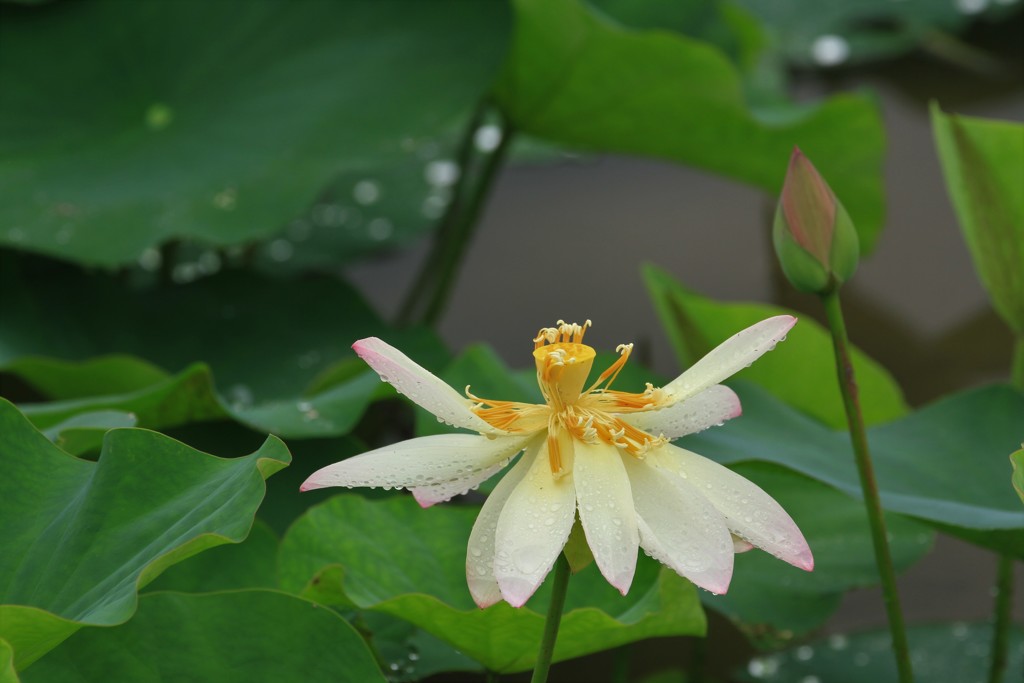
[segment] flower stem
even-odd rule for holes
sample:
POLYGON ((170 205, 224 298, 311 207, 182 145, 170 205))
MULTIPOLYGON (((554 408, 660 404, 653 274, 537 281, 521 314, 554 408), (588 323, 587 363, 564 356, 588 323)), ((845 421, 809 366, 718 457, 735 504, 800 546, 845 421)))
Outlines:
POLYGON ((570 566, 564 554, 560 553, 555 565, 552 592, 541 643, 532 677, 530 683, 546 683, 564 606, 570 572, 570 566))
MULTIPOLYGON (((1015 583, 1013 558, 1008 555, 1001 555, 998 560, 995 599, 995 613, 989 677, 989 683, 1001 683, 1004 677, 1009 643, 1009 632, 1012 620, 1012 599, 1015 583)), ((1024 335, 1020 335, 1016 339, 1012 364, 1011 381, 1015 387, 1024 390, 1024 335)))
POLYGON ((837 288, 822 297, 833 340, 839 382, 872 536, 875 557, 883 592, 900 682, 911 683, 913 679, 909 651, 886 529, 863 420, 859 404, 857 385, 849 349, 849 343, 837 288))
POLYGON ((1009 642, 1009 633, 1012 616, 1012 598, 1014 586, 1014 559, 1006 554, 999 558, 998 565, 995 604, 995 617, 990 669, 989 674, 989 683, 1002 683, 1006 667, 1009 642))
POLYGON ((456 269, 469 243, 485 200, 489 193, 498 170, 502 165, 514 135, 511 125, 503 119, 500 142, 497 147, 482 159, 479 171, 474 168, 474 136, 490 106, 485 100, 478 107, 468 124, 456 154, 456 162, 460 170, 460 177, 454 189, 453 196, 435 234, 431 249, 399 313, 398 322, 403 325, 418 324, 434 325, 443 311, 454 282, 456 269))

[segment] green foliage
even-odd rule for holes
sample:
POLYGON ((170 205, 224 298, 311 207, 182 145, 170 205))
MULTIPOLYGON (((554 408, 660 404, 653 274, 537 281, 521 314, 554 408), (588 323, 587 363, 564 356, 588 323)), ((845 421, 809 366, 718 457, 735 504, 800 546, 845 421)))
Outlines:
MULTIPOLYGON (((777 348, 734 377, 759 384, 787 403, 831 427, 846 428, 846 420, 836 374, 831 339, 828 332, 813 319, 803 317, 777 348)), ((765 318, 794 312, 771 305, 752 303, 724 303, 705 298, 685 288, 665 272, 653 266, 645 266, 644 276, 655 307, 674 348, 681 367, 686 368, 731 335, 765 318)), ((899 386, 884 368, 857 349, 852 351, 865 422, 869 425, 896 419, 908 411, 899 386)))
POLYGON ((230 0, 209 3, 92 1, 55 4, 30 11, 0 5, 0 39, 6 96, 5 115, 0 130, 0 224, 0 243, 83 263, 111 266, 134 263, 147 249, 173 239, 191 238, 212 246, 236 245, 271 237, 307 210, 310 220, 294 224, 268 248, 269 261, 286 260, 309 239, 308 253, 336 262, 422 232, 433 220, 419 209, 434 190, 424 176, 424 165, 440 157, 492 78, 504 53, 509 13, 504 3, 362 1, 300 3, 230 0), (104 49, 68 50, 85 36, 104 49))
POLYGON ((128 428, 136 426, 137 420, 134 414, 112 410, 102 410, 76 414, 42 431, 44 435, 66 452, 72 455, 81 455, 99 449, 106 431, 117 428, 128 428))
POLYGON ((1024 191, 1024 124, 988 120, 944 114, 933 102, 932 119, 937 147, 945 174, 947 189, 956 210, 965 239, 973 257, 975 267, 995 309, 1017 335, 1024 336, 1024 191))
POLYGON ((4 640, 0 638, 0 683, 18 683, 19 678, 14 667, 14 652, 10 645, 4 640))
POLYGON ((335 681, 339 683, 381 683, 385 680, 364 641, 347 622, 331 610, 324 609, 299 598, 274 591, 247 590, 199 595, 158 593, 140 596, 138 612, 130 622, 113 628, 84 630, 24 673, 25 683, 104 683, 108 681, 131 681, 139 683, 162 683, 166 681, 213 681, 233 683, 296 681, 335 681))
MULTIPOLYGON (((724 613, 760 648, 775 648, 818 628, 834 613, 846 591, 879 583, 866 512, 862 503, 830 487, 787 469, 766 463, 741 463, 732 468, 760 486, 781 504, 800 527, 814 555, 814 572, 804 572, 755 549, 736 556, 733 579, 728 593, 718 596, 700 593, 705 607, 724 613)), ((894 514, 887 514, 886 521, 896 571, 903 571, 920 559, 930 550, 934 536, 925 526, 894 514)))
POLYGON ((215 546, 170 567, 145 588, 145 592, 172 591, 191 593, 205 593, 230 590, 264 588, 272 589, 277 587, 276 572, 276 561, 279 539, 272 529, 264 522, 258 519, 254 523, 247 537, 242 542, 215 546))
MULTIPOLYGON (((896 665, 892 653, 891 636, 888 631, 872 631, 851 635, 832 635, 778 654, 754 659, 739 678, 750 683, 803 683, 812 678, 833 683, 859 683, 866 681, 888 683, 897 681, 896 665)), ((991 625, 956 622, 913 626, 907 629, 916 680, 932 683, 958 683, 988 680, 992 630, 991 625)), ((1010 657, 1003 681, 1019 680, 1024 672, 1024 631, 1016 626, 1011 631, 1010 657)))
POLYGON ((159 434, 138 429, 117 429, 106 434, 98 463, 73 458, 50 443, 9 403, 0 399, 0 468, 6 475, 0 479, 0 499, 4 500, 0 533, 4 552, 0 557, 0 635, 14 647, 17 666, 22 669, 84 625, 113 625, 126 621, 136 609, 136 591, 169 566, 207 548, 224 543, 237 543, 246 537, 265 490, 264 479, 288 464, 291 456, 280 441, 271 437, 262 448, 246 457, 228 460, 212 457, 159 434))
MULTIPOLYGON (((973 542, 1024 558, 1024 510, 1006 481, 1006 453, 1012 450, 1019 439, 1020 417, 1024 412, 1024 393, 1007 386, 993 385, 952 395, 894 422, 872 428, 868 434, 883 507, 888 511, 902 513, 973 542)), ((847 435, 829 429, 773 398, 755 385, 738 384, 734 387, 743 401, 744 415, 721 426, 680 440, 682 446, 727 464, 757 459, 783 465, 836 488, 859 500, 861 490, 847 435)))
MULTIPOLYGON (((125 287, 114 278, 63 270, 31 277, 32 287, 17 285, 12 272, 1 271, 0 303, 5 324, 0 330, 0 366, 60 400, 25 408, 38 427, 47 428, 74 415, 102 410, 133 411, 142 427, 164 429, 190 422, 231 417, 258 430, 299 438, 334 436, 350 432, 370 402, 379 382, 348 347, 358 338, 381 333, 383 325, 354 289, 329 277, 278 281, 248 273, 228 272, 180 286, 125 287), (61 315, 39 316, 38 310, 61 311, 61 315), (169 377, 164 371, 181 371, 169 377)), ((447 356, 434 336, 420 329, 394 335, 404 347, 434 363, 447 356)))
POLYGON ((776 193, 782 185, 783 170, 795 144, 815 159, 855 221, 865 254, 871 251, 882 223, 883 207, 881 176, 883 133, 877 107, 863 96, 839 95, 816 107, 791 108, 784 115, 760 116, 745 103, 739 72, 720 51, 706 43, 663 31, 636 32, 617 26, 576 0, 518 0, 516 29, 509 59, 495 89, 498 102, 517 130, 576 149, 650 156, 663 158, 715 172, 776 193))
MULTIPOLYGON (((341 494, 312 509, 290 528, 282 543, 279 560, 281 587, 324 604, 371 609, 402 618, 442 639, 491 670, 506 672, 531 668, 543 627, 547 593, 544 586, 524 608, 516 609, 502 602, 483 611, 474 605, 465 582, 465 545, 479 508, 474 506, 442 505, 423 510, 407 495, 374 502, 352 494, 341 494)), ((554 659, 567 659, 649 637, 704 634, 705 621, 693 586, 670 571, 662 570, 651 560, 640 562, 631 592, 625 599, 603 579, 593 566, 572 578, 554 659)))

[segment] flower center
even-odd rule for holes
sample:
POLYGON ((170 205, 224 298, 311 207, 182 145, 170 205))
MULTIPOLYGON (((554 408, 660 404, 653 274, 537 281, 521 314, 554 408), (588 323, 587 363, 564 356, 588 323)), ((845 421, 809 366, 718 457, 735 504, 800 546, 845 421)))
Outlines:
POLYGON ((634 427, 614 415, 658 408, 665 393, 649 384, 645 392, 638 394, 614 391, 609 388, 625 364, 633 348, 632 344, 621 345, 616 349, 621 356, 600 375, 589 388, 584 389, 596 355, 593 348, 582 343, 583 336, 592 323, 588 320, 582 325, 558 321, 556 327, 541 329, 533 341, 538 383, 547 405, 541 406, 479 398, 466 391, 467 395, 479 404, 474 411, 490 424, 503 430, 527 432, 540 430, 547 426, 547 445, 551 471, 557 476, 567 473, 566 460, 572 456, 573 439, 586 443, 602 442, 614 446, 636 457, 642 457, 651 448, 666 442, 662 436, 656 437, 634 427))

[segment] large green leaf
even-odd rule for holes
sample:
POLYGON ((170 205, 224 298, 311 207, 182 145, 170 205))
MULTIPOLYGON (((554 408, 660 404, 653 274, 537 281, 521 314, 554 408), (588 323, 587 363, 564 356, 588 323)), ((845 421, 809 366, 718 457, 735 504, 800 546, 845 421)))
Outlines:
MULTIPOLYGON (((749 663, 746 672, 740 674, 740 679, 752 683, 807 683, 811 681, 826 681, 830 683, 896 683, 899 679, 893 654, 891 635, 888 630, 861 633, 849 636, 837 634, 773 655, 756 658, 749 663)), ((992 635, 991 624, 949 623, 911 626, 907 631, 915 679, 932 683, 959 683, 988 680, 992 635)), ((1006 681, 1019 681, 1024 673, 1024 631, 1017 626, 1011 632, 1008 665, 1002 678, 1006 681)))
MULTIPOLYGON (((34 419, 43 413, 59 416, 38 423, 48 426, 75 413, 117 408, 137 413, 141 425, 154 428, 229 415, 255 428, 288 437, 332 436, 346 433, 355 425, 378 386, 377 377, 358 362, 349 345, 361 337, 381 333, 382 324, 355 291, 337 280, 319 277, 280 281, 237 272, 225 273, 185 285, 132 288, 116 279, 99 275, 89 277, 68 269, 29 274, 19 282, 15 268, 0 269, 0 306, 5 324, 0 331, 0 366, 17 375, 24 371, 26 379, 55 397, 72 401, 33 407, 34 419), (209 364, 209 370, 193 365, 174 378, 161 375, 150 363, 175 372, 199 360, 209 364), (111 396, 106 381, 131 391, 111 396), (39 357, 84 361, 80 366, 39 357), (61 315, 39 315, 39 310, 59 311, 61 315)), ((420 329, 399 334, 397 342, 418 356, 435 360, 446 356, 435 336, 420 329)))
MULTIPOLYGON (((337 257, 429 223, 425 218, 408 228, 408 215, 389 216, 384 199, 391 194, 419 192, 410 203, 420 204, 430 193, 426 182, 415 188, 382 185, 401 166, 406 176, 423 176, 425 163, 445 152, 439 143, 462 124, 491 80, 505 49, 509 12, 505 3, 446 0, 424 3, 377 0, 290 3, 283 0, 237 0, 124 3, 117 0, 90 0, 31 9, 0 6, 0 73, 5 86, 5 112, 0 124, 0 208, 0 242, 84 263, 114 265, 132 262, 149 247, 173 238, 195 238, 212 245, 236 244, 273 235, 315 203, 328 181, 340 192, 336 210, 363 214, 357 225, 328 224, 319 229, 336 233, 337 257), (403 223, 384 235, 374 219, 403 223)), ((292 249, 286 232, 276 253, 292 249)))
MULTIPOLYGON (((828 332, 814 320, 803 317, 777 348, 735 376, 755 382, 796 408, 834 428, 846 428, 846 419, 839 388, 831 339, 828 332)), ((715 346, 735 333, 767 317, 794 312, 771 305, 754 303, 721 303, 701 296, 685 288, 664 271, 647 265, 643 271, 648 290, 682 367, 690 366, 715 346)), ((869 425, 888 421, 904 415, 908 409, 898 385, 886 369, 855 348, 852 354, 865 422, 869 425)))
MULTIPOLYGON (((878 577, 866 512, 862 503, 830 487, 787 469, 766 463, 747 463, 734 466, 735 471, 759 485, 780 503, 798 524, 814 554, 815 571, 807 573, 782 562, 763 552, 753 551, 737 556, 730 590, 724 595, 700 594, 705 607, 724 613, 759 647, 775 648, 822 625, 839 606, 843 594, 850 589, 877 584, 878 577)), ((898 571, 905 570, 930 550, 934 535, 927 527, 894 514, 887 514, 886 521, 894 563, 898 571)))
POLYGON ((0 400, 0 500, 0 543, 5 551, 0 557, 0 635, 14 647, 18 668, 23 668, 84 625, 113 625, 127 620, 136 609, 136 591, 169 566, 207 548, 245 539, 265 490, 264 478, 287 465, 291 457, 283 444, 273 437, 250 456, 227 460, 204 454, 160 434, 140 429, 117 429, 107 434, 97 463, 76 459, 57 448, 8 402, 0 400))
POLYGON ((976 269, 995 309, 1018 335, 1024 336, 1024 190, 1024 124, 965 117, 945 114, 933 102, 932 119, 937 147, 945 175, 947 190, 952 200, 976 269))
POLYGON ((170 567, 145 588, 145 592, 172 591, 192 593, 204 593, 242 589, 264 588, 271 589, 277 588, 276 571, 276 558, 279 540, 273 530, 264 522, 257 518, 246 538, 239 543, 216 546, 170 567))
POLYGON ((225 683, 243 683, 293 681, 334 681, 338 683, 381 683, 385 681, 369 649, 356 631, 332 610, 320 609, 306 600, 274 591, 249 590, 200 595, 157 593, 140 596, 138 612, 130 622, 113 628, 83 630, 23 674, 26 682, 55 683, 105 683, 109 681, 131 681, 135 683, 165 683, 169 681, 215 681, 225 683))
POLYGON ((516 0, 517 22, 510 57, 495 89, 498 102, 516 127, 525 133, 580 149, 660 157, 708 170, 775 192, 781 188, 786 163, 795 144, 814 159, 856 222, 864 251, 869 253, 882 226, 883 204, 881 175, 884 135, 878 109, 868 97, 844 94, 812 107, 791 107, 783 114, 758 117, 745 103, 739 72, 716 47, 677 34, 661 31, 635 32, 614 24, 576 0, 516 0))
MULTIPOLYGON (((543 628, 548 593, 543 586, 525 608, 515 609, 502 602, 483 611, 474 605, 465 582, 465 545, 479 508, 474 506, 442 505, 423 510, 407 495, 372 502, 353 494, 341 494, 310 510, 292 526, 282 543, 279 560, 280 582, 286 589, 329 604, 352 606, 387 613, 406 620, 448 642, 489 669, 505 672, 531 668, 543 628)), ((572 578, 554 656, 559 661, 654 636, 703 634, 706 624, 693 586, 670 571, 661 571, 653 561, 642 557, 631 593, 624 599, 592 566, 572 578)))
MULTIPOLYGON (((1024 392, 1002 385, 992 385, 950 396, 897 421, 870 429, 868 433, 882 504, 886 510, 907 515, 976 543, 1024 558, 1024 510, 1007 481, 1006 455, 1019 443, 1021 417, 1024 413, 1024 392)), ((756 459, 772 462, 794 469, 860 499, 860 485, 847 435, 827 428, 775 399, 755 385, 739 382, 734 387, 743 401, 744 414, 720 427, 681 439, 680 445, 727 464, 756 459)))

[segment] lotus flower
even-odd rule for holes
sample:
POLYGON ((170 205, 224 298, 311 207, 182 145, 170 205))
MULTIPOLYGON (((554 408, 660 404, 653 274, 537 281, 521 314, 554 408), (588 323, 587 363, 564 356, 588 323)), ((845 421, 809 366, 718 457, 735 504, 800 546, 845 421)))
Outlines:
POLYGON ((717 425, 741 413, 739 398, 721 382, 774 347, 797 321, 792 316, 777 316, 737 333, 663 388, 648 386, 642 394, 617 391, 610 387, 630 355, 632 344, 618 346, 619 359, 587 385, 596 351, 582 342, 590 322, 541 329, 534 339, 534 357, 544 404, 537 405, 477 397, 467 387, 465 397, 397 350, 377 338, 362 339, 352 347, 386 382, 446 423, 475 432, 416 438, 353 457, 318 470, 302 486, 302 491, 330 486, 408 488, 423 507, 450 500, 493 476, 524 452, 486 499, 469 538, 466 567, 470 593, 481 608, 503 600, 516 607, 524 605, 549 573, 578 518, 599 571, 624 595, 634 576, 639 548, 695 584, 714 593, 725 593, 732 575, 734 554, 756 546, 795 566, 811 571, 814 559, 799 529, 783 508, 755 484, 715 462, 669 443, 673 439, 717 425))

